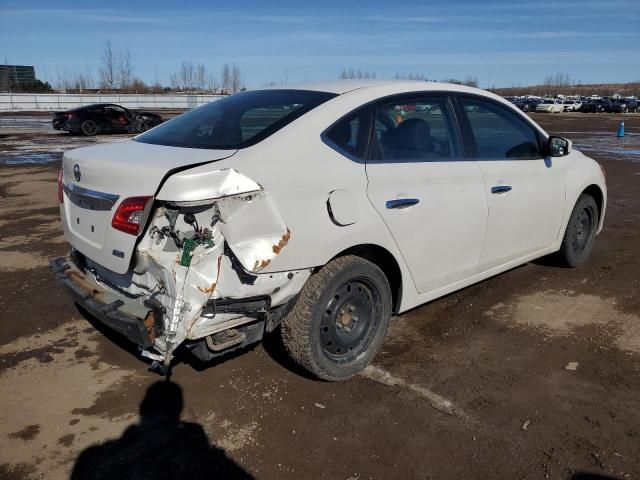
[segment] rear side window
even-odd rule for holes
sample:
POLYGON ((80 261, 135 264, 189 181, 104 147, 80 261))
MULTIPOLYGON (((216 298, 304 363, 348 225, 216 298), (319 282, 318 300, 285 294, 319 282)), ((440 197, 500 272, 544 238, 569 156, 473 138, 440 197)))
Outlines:
POLYGON ((417 99, 392 101, 378 105, 375 109, 375 134, 373 140, 371 159, 379 161, 444 161, 453 159, 459 156, 453 118, 451 114, 448 99, 444 97, 427 97, 417 99))
POLYGON ((536 132, 533 127, 514 113, 504 107, 492 102, 473 98, 461 98, 460 101, 471 128, 477 149, 477 158, 484 159, 534 159, 543 157, 536 132))
POLYGON ((366 129, 366 110, 364 109, 348 116, 342 119, 332 126, 325 134, 327 140, 341 153, 360 159, 364 159, 367 132, 366 129))
POLYGON ((298 90, 261 90, 236 94, 213 102, 177 117, 135 138, 139 142, 160 145, 208 149, 235 149, 248 147, 261 141, 319 105, 336 96, 332 93, 298 90))

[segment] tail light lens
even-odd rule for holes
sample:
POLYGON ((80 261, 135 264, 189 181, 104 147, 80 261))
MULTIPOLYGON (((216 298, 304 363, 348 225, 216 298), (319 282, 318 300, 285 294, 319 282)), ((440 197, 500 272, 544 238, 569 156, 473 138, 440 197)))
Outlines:
POLYGON ((62 169, 58 171, 57 182, 57 191, 59 203, 63 203, 64 199, 63 184, 63 171, 62 169))
POLYGON ((111 224, 114 229, 136 236, 140 233, 145 210, 147 206, 152 198, 151 196, 144 196, 142 197, 130 197, 123 200, 118 207, 115 213, 111 224))

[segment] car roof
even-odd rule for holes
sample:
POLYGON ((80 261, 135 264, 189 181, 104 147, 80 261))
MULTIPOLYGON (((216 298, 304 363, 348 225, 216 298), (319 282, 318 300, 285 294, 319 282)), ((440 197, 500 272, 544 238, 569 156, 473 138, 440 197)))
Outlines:
POLYGON ((436 82, 421 80, 387 79, 389 80, 377 79, 350 79, 346 80, 337 80, 321 82, 309 82, 293 84, 284 86, 280 85, 267 88, 272 89, 278 89, 301 90, 325 92, 329 93, 342 94, 357 90, 366 89, 383 86, 390 87, 398 93, 409 92, 420 90, 429 91, 429 90, 440 91, 463 91, 468 92, 476 89, 462 85, 449 83, 436 82), (419 89, 415 87, 419 85, 419 89))
POLYGON ((94 103, 96 104, 91 104, 85 105, 68 110, 69 111, 78 111, 99 107, 114 106, 122 108, 126 108, 119 105, 110 103, 94 103))

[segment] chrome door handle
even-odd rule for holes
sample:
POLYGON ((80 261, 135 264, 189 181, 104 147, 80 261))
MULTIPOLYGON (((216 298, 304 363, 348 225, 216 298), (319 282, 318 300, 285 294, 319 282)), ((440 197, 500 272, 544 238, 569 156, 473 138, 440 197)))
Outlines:
POLYGON ((508 192, 512 190, 512 187, 508 185, 498 185, 500 186, 495 186, 491 188, 491 193, 496 194, 502 194, 508 192))
POLYGON ((386 201, 386 209, 400 209, 409 207, 418 204, 420 200, 415 198, 406 198, 404 199, 400 199, 390 200, 386 201))

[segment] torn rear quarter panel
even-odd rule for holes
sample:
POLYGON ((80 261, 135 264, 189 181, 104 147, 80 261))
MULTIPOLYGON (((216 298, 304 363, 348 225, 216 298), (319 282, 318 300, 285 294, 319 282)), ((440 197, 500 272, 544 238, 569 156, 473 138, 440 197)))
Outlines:
POLYGON ((134 268, 126 274, 120 275, 107 270, 94 263, 88 266, 96 273, 96 280, 143 301, 151 297, 162 306, 161 328, 154 330, 155 348, 169 358, 175 348, 187 339, 198 339, 222 330, 258 319, 267 310, 237 313, 215 312, 215 300, 230 300, 262 296, 267 298, 268 307, 280 306, 297 294, 310 274, 310 269, 264 274, 258 273, 285 249, 292 233, 284 222, 269 195, 256 183, 231 168, 200 175, 202 180, 195 183, 199 198, 181 182, 172 183, 170 178, 157 197, 158 202, 135 252, 134 268), (172 192, 178 200, 168 200, 168 192, 172 192), (202 198, 204 194, 218 197, 202 198))

